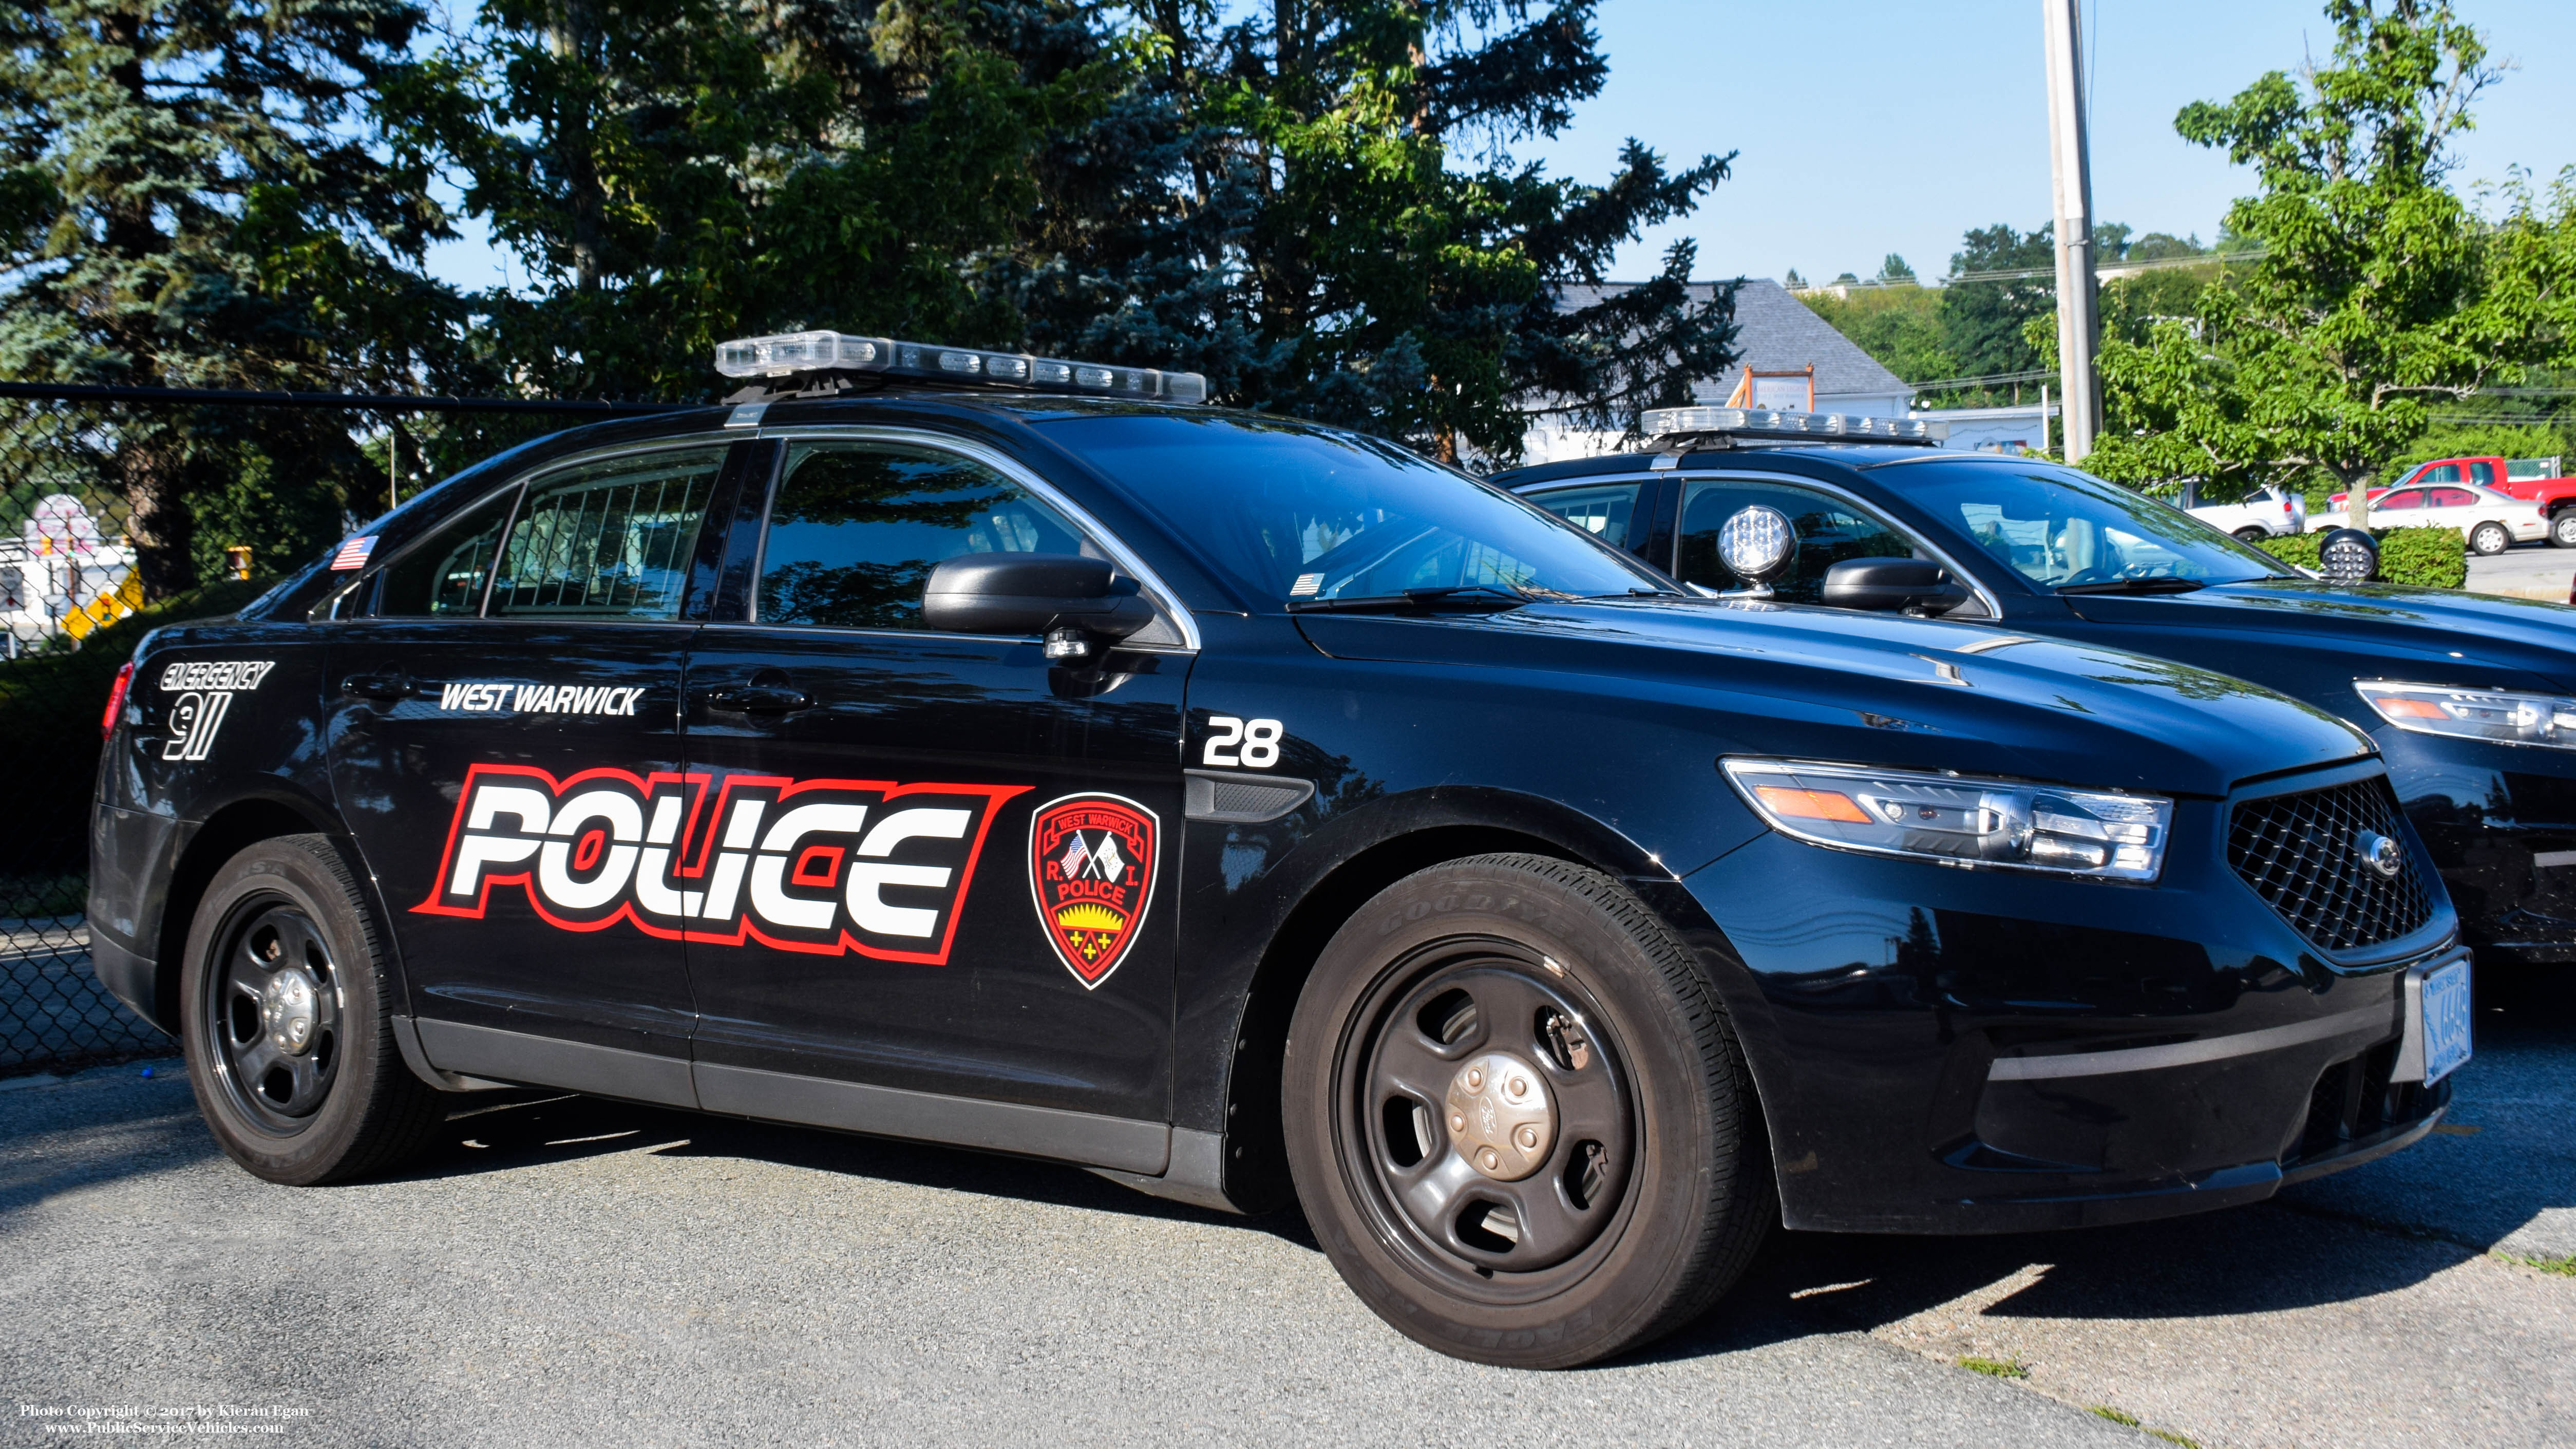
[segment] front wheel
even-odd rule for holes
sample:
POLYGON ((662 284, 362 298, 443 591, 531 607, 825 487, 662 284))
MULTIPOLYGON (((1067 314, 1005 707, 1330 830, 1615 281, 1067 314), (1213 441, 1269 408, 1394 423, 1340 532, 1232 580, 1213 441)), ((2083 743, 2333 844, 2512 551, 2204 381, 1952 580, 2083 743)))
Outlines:
POLYGON ((2509 530, 2499 523, 2487 522, 2478 525, 2471 531, 2468 542, 2471 551, 2481 556, 2493 556, 2502 554, 2511 547, 2512 539, 2509 530))
POLYGON ((1778 1211, 1759 1108, 1729 1019, 1689 953, 1633 894, 1606 874, 1544 857, 1497 854, 1439 865, 1401 880, 1360 909, 1324 949, 1295 1009, 1282 1089, 1290 1167, 1308 1221, 1346 1283, 1393 1327, 1447 1355, 1531 1369, 1577 1366, 1649 1341, 1697 1317, 1739 1277, 1778 1211))
POLYGON ((354 874, 328 837, 299 834, 257 842, 221 866, 195 914, 182 971, 181 1040, 196 1100, 219 1146, 240 1165, 267 1181, 298 1185, 338 1181, 389 1168, 414 1153, 444 1121, 443 1098, 404 1067, 391 1034, 389 985, 380 948, 354 874))

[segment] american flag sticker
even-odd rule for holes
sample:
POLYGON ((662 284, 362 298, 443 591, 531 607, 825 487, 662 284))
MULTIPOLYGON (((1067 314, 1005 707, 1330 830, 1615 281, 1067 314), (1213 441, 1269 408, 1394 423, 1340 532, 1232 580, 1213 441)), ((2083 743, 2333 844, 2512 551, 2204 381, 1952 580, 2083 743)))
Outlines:
POLYGON ((1325 576, 1320 572, 1302 573, 1296 577, 1290 592, 1292 597, 1311 596, 1319 592, 1325 576))
POLYGON ((377 540, 373 534, 348 539, 340 548, 333 558, 329 568, 334 571, 357 570, 365 565, 377 540))

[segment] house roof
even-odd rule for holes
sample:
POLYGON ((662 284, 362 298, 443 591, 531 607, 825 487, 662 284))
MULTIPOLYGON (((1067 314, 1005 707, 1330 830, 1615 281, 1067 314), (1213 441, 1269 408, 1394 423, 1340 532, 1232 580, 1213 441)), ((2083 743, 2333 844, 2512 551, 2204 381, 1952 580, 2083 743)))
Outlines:
MULTIPOLYGON (((1814 364, 1817 394, 1911 394, 1910 386, 1771 279, 1744 279, 1736 294, 1739 360, 1719 377, 1694 383, 1695 399, 1704 404, 1724 404, 1747 367, 1757 371, 1797 371, 1814 364)), ((1572 310, 1625 291, 1637 284, 1611 283, 1598 286, 1571 284, 1561 293, 1559 306, 1572 310)), ((1705 302, 1714 293, 1714 284, 1696 282, 1688 286, 1693 302, 1705 302)))

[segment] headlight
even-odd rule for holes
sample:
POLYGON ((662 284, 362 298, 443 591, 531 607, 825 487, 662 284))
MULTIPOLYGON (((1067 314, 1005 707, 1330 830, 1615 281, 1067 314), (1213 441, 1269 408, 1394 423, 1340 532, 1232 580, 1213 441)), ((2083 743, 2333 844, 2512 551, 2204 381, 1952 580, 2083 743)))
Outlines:
POLYGON ((2172 802, 2158 797, 2090 792, 2019 782, 1812 762, 1729 758, 1719 762, 1727 777, 1771 827, 1810 843, 1864 852, 1920 858, 1958 866, 1986 865, 2112 880, 2152 882, 2159 873, 2170 827, 2172 802))
POLYGON ((2359 681, 2355 689, 2385 721, 2403 730, 2513 744, 2576 748, 2576 699, 2547 694, 2467 690, 2443 686, 2359 681))

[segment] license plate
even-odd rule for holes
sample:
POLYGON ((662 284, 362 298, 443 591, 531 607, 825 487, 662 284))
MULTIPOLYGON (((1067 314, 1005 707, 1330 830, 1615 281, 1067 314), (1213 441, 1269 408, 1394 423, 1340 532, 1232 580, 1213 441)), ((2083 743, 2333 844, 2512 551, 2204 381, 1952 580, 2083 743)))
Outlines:
POLYGON ((2468 962, 2463 961, 2446 966, 2425 976, 2421 990, 2421 1008, 2426 1085, 2437 1082, 2471 1059, 2471 986, 2468 962))

